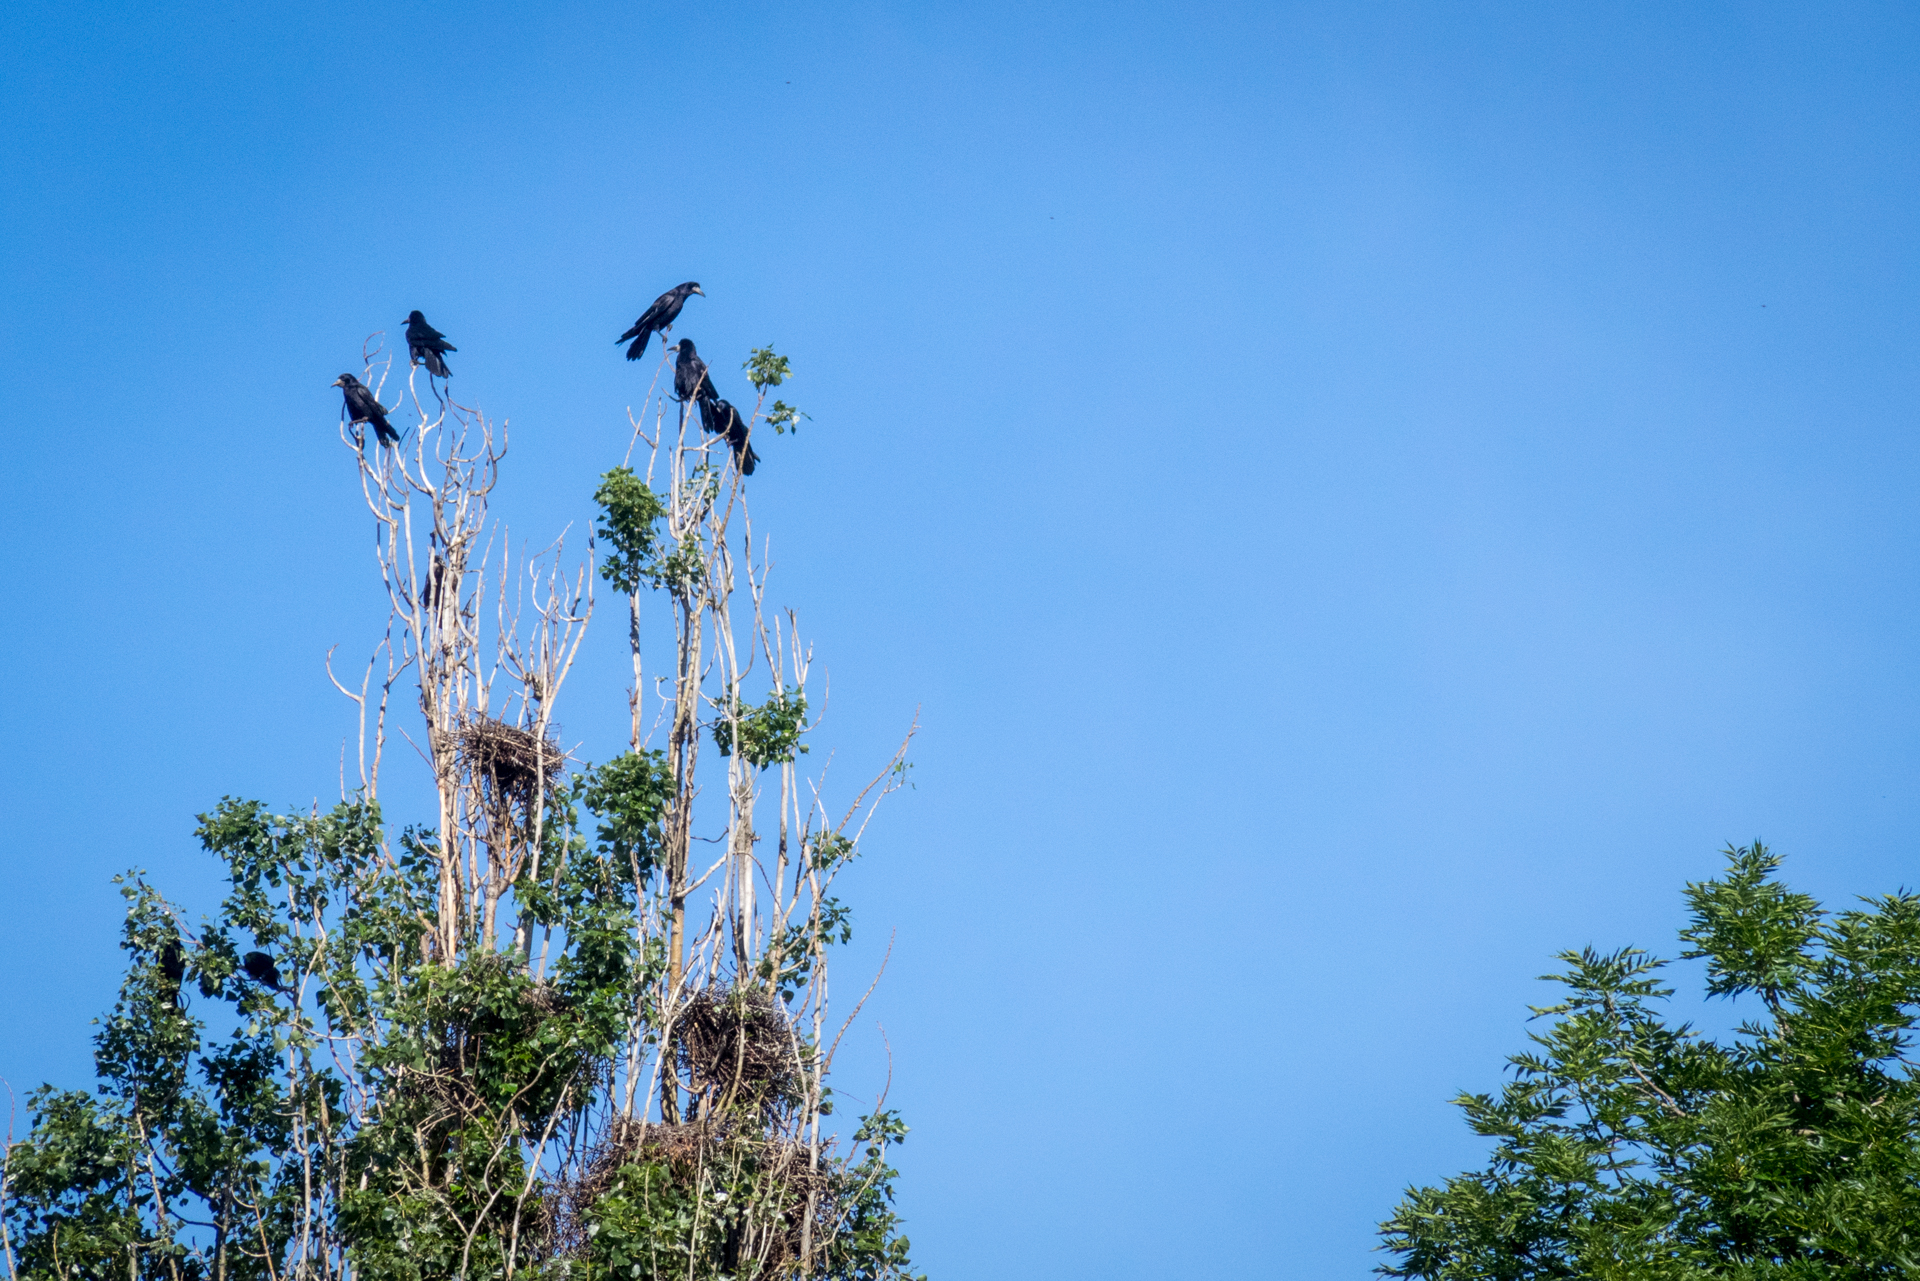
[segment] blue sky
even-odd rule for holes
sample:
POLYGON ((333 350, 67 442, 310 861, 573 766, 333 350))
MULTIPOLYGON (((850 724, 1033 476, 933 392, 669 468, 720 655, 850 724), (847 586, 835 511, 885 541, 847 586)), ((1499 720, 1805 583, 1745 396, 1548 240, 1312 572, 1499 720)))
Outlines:
MULTIPOLYGON (((1588 943, 1673 948, 1683 881, 1713 873, 1721 845, 1759 835, 1786 853, 1796 883, 1834 901, 1914 880, 1916 653, 1920 16, 1904 5, 313 5, 77 6, 22 2, 0 53, 0 370, 7 388, 0 526, 12 558, 0 642, 6 665, 0 1072, 14 1087, 85 1080, 90 1016, 110 1004, 118 970, 112 873, 135 864, 198 910, 215 891, 192 819, 226 793, 291 804, 333 795, 348 717, 320 660, 370 643, 381 608, 331 378, 416 305, 458 343, 457 386, 515 432, 497 511, 530 540, 588 520, 594 475, 616 461, 643 384, 611 340, 662 287, 705 283, 680 326, 723 371, 769 340, 793 357, 805 431, 762 448, 755 521, 777 537, 776 595, 799 609, 833 678, 826 746, 879 761, 918 706, 917 786, 878 821, 852 890, 862 928, 843 975, 894 953, 875 1003, 909 1122, 902 1196, 919 1262, 939 1277, 1357 1276, 1400 1189, 1478 1160, 1446 1097, 1494 1083, 1554 951, 1588 943)), ((560 716, 589 757, 616 751, 623 713, 619 627, 600 626, 560 716)), ((885 1071, 870 1031, 844 1085, 885 1071)))

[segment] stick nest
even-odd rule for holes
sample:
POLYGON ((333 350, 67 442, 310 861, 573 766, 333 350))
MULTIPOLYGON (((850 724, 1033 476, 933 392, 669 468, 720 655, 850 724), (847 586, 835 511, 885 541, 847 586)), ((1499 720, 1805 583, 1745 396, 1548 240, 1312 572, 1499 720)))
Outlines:
POLYGON ((457 746, 461 757, 474 781, 490 781, 496 797, 524 800, 531 798, 541 785, 552 786, 564 771, 565 756, 557 741, 550 737, 544 740, 529 731, 495 718, 482 715, 469 718, 458 732, 457 746))
POLYGON ((579 1177, 564 1184, 546 1204, 549 1238, 557 1256, 579 1258, 587 1251, 589 1217, 595 1202, 618 1186, 622 1169, 630 1165, 664 1165, 672 1182, 696 1197, 726 1172, 748 1175, 753 1186, 751 1222, 723 1227, 736 1271, 750 1258, 757 1262, 756 1275, 770 1278, 790 1274, 800 1259, 805 1220, 813 1218, 812 1246, 818 1252, 839 1212, 840 1168, 823 1153, 819 1165, 810 1163, 808 1145, 741 1126, 736 1119, 719 1118, 679 1124, 651 1123, 616 1118, 579 1177))
POLYGON ((694 992, 676 1016, 674 1034, 679 1061, 694 1094, 703 1095, 723 1109, 743 1103, 773 1113, 798 1100, 802 1091, 790 1016, 772 996, 759 988, 713 987, 694 992))

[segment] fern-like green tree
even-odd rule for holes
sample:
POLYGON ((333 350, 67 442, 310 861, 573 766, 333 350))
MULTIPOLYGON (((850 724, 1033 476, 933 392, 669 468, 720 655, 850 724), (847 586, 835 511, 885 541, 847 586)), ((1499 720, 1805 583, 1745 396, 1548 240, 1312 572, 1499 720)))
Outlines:
POLYGON ((1552 1024, 1533 1037, 1537 1050, 1510 1058, 1511 1079, 1498 1094, 1463 1094, 1457 1101, 1474 1130, 1495 1144, 1487 1167, 1411 1191, 1382 1229, 1389 1276, 1487 1281, 1571 1278, 1844 1280, 1920 1276, 1920 1078, 1909 1055, 1920 998, 1920 898, 1902 892, 1831 913, 1777 878, 1779 859, 1757 843, 1731 851, 1724 876, 1686 888, 1691 910, 1682 957, 1704 960, 1708 995, 1750 1001, 1753 1015, 1730 1038, 1714 1039, 1663 1015, 1662 962, 1634 949, 1563 953, 1565 999, 1535 1011, 1552 1024))

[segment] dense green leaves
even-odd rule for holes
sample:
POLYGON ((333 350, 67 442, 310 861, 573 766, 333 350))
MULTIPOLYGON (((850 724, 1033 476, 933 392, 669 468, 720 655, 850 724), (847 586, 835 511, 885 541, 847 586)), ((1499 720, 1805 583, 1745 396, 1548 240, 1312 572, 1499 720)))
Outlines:
POLYGON ((646 586, 659 586, 664 572, 662 535, 659 524, 666 511, 665 504, 632 469, 622 466, 605 473, 593 497, 602 510, 597 533, 605 548, 600 570, 602 577, 620 591, 631 594, 646 586))
POLYGON ((1905 1277, 1920 1271, 1920 1084, 1905 1057, 1920 996, 1920 898, 1896 894, 1835 915, 1774 879, 1779 860, 1757 844, 1733 851, 1724 877, 1689 887, 1688 958, 1705 959, 1710 995, 1759 998, 1760 1015, 1722 1042, 1666 1021, 1658 1007, 1672 993, 1657 977, 1665 964, 1636 951, 1563 953, 1565 1000, 1535 1012, 1553 1021, 1531 1052, 1511 1058, 1512 1079, 1498 1095, 1466 1094, 1458 1100, 1474 1130, 1496 1144, 1487 1168, 1411 1191, 1381 1232, 1396 1261, 1381 1272, 1423 1278, 1685 1277, 1822 1278, 1905 1277))
POLYGON ((674 785, 664 752, 654 750, 626 753, 587 773, 583 800, 588 807, 603 817, 597 833, 603 849, 617 861, 631 866, 634 879, 644 881, 652 871, 661 853, 661 824, 674 794, 674 785))
POLYGON ((757 769, 764 769, 772 764, 790 762, 810 749, 800 740, 806 729, 807 703, 804 694, 780 689, 774 691, 763 704, 756 705, 741 703, 729 708, 723 706, 711 729, 722 756, 731 755, 736 745, 736 722, 738 744, 742 757, 757 769))
MULTIPOLYGON (((43 1089, 31 1099, 31 1132, 10 1151, 5 1221, 22 1277, 275 1281, 331 1256, 368 1280, 555 1275, 713 1278, 779 1274, 813 1226, 818 1276, 903 1277, 908 1267, 884 1152, 906 1132, 890 1113, 868 1120, 859 1134, 862 1154, 795 1179, 805 1149, 758 1128, 766 1099, 745 1090, 702 1115, 691 1162, 635 1158, 576 1210, 586 1238, 570 1254, 554 1232, 579 1189, 550 1185, 540 1139, 582 1127, 636 1018, 649 1026, 656 1015, 649 996, 666 965, 659 938, 640 927, 672 786, 663 758, 643 751, 588 770, 550 800, 539 873, 515 887, 530 927, 557 946, 543 972, 525 951, 477 949, 444 965, 433 954, 437 905, 430 835, 404 832, 386 850, 375 807, 349 802, 323 814, 274 814, 256 802, 227 800, 200 821, 201 840, 228 868, 229 892, 218 916, 195 930, 138 876, 125 877, 127 977, 96 1038, 97 1095, 43 1089), (256 949, 275 957, 286 993, 248 978, 241 960, 256 949), (579 836, 582 804, 600 817, 593 846, 579 836)), ((815 955, 797 938, 773 988, 789 993, 811 970, 815 955)), ((754 760, 795 746, 763 717, 752 721, 754 760)), ((846 909, 828 899, 821 937, 849 935, 846 909)))

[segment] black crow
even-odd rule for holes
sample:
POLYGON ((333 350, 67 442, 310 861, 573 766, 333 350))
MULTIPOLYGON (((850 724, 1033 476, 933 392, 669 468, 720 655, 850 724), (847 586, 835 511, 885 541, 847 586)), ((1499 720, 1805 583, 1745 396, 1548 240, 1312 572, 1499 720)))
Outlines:
POLYGON ((397 447, 401 437, 384 416, 390 411, 378 403, 371 391, 349 373, 343 373, 332 385, 342 387, 347 411, 351 422, 371 422, 380 441, 397 447))
POLYGON ((703 427, 708 433, 725 435, 733 451, 736 465, 743 476, 752 475, 758 462, 758 457, 751 447, 749 439, 749 426, 745 418, 727 401, 717 398, 702 400, 700 406, 703 427))
POLYGON ((632 340, 627 352, 628 360, 638 360, 643 354, 654 332, 669 330, 690 294, 705 294, 698 283, 689 281, 677 286, 663 294, 643 313, 630 329, 616 340, 616 345, 632 340))
POLYGON ((247 953, 243 959, 242 968, 248 977, 278 992, 288 993, 292 990, 282 984, 281 976, 272 958, 264 952, 255 951, 247 953))
POLYGON ((712 385, 707 364, 696 354, 693 340, 684 338, 679 341, 675 372, 675 395, 683 401, 694 400, 705 402, 718 398, 712 385))
POLYGON ((163 989, 169 998, 177 1007, 180 1003, 180 987, 185 975, 185 961, 183 948, 179 939, 175 937, 169 939, 160 950, 159 961, 163 982, 163 989))
POLYGON ((446 352, 458 351, 456 347, 445 341, 445 336, 428 324, 420 311, 416 309, 409 314, 406 333, 411 364, 425 363, 431 375, 444 379, 451 375, 443 357, 446 352))

